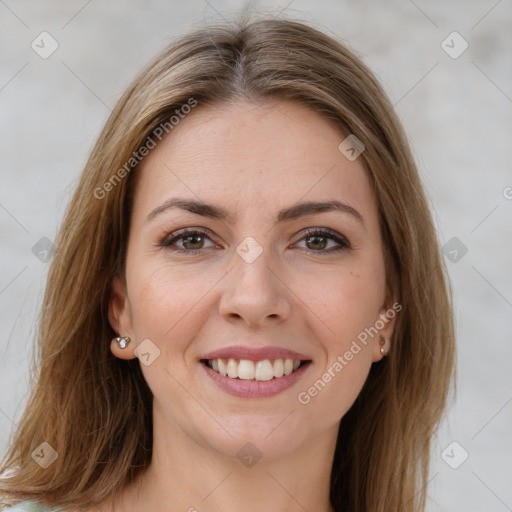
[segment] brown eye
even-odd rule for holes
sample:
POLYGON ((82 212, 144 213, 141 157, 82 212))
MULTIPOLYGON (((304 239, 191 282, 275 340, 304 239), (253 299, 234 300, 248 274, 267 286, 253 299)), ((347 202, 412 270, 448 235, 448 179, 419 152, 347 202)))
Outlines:
MULTIPOLYGON (((188 229, 175 233, 173 233, 164 239, 160 244, 163 247, 174 251, 181 252, 196 253, 204 249, 210 248, 204 245, 206 240, 212 241, 211 240, 204 231, 188 229)), ((210 247, 216 247, 216 244, 212 243, 210 247)))
MULTIPOLYGON (((330 230, 322 229, 316 229, 308 231, 306 234, 300 241, 305 240, 306 249, 309 249, 308 254, 314 253, 323 254, 328 254, 340 251, 344 249, 350 249, 350 244, 346 238, 330 230)), ((299 246, 298 244, 294 244, 295 246, 299 246)))
POLYGON ((320 250, 325 249, 328 244, 327 237, 323 236, 313 235, 306 237, 306 245, 310 248, 316 250, 320 250))
POLYGON ((186 235, 185 237, 181 237, 183 245, 186 249, 200 249, 202 245, 204 242, 204 235, 200 234, 193 234, 191 235, 186 235))

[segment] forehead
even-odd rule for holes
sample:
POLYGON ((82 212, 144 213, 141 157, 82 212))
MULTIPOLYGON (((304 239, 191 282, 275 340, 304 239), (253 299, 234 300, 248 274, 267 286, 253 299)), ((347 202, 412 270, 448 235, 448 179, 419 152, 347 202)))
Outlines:
POLYGON ((371 215, 375 213, 375 203, 368 178, 361 159, 350 161, 337 149, 346 136, 335 124, 306 106, 293 102, 272 100, 258 103, 243 101, 230 104, 199 105, 179 122, 165 139, 145 157, 138 169, 135 209, 147 212, 173 195, 211 201, 222 205, 237 214, 243 213, 265 215, 296 202, 335 199, 343 200, 371 215))

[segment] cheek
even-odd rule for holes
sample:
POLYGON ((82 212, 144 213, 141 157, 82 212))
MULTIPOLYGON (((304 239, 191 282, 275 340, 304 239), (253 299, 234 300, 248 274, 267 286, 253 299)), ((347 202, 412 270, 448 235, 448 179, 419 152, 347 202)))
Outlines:
POLYGON ((146 262, 138 265, 134 262, 131 275, 126 277, 131 280, 130 299, 131 305, 133 333, 137 342, 148 339, 158 347, 159 355, 149 366, 140 365, 145 379, 154 395, 160 399, 170 396, 183 407, 187 407, 188 398, 180 384, 189 380, 190 363, 189 348, 206 320, 205 316, 211 308, 206 307, 205 294, 213 287, 216 280, 206 275, 197 276, 192 272, 161 262, 146 262))
POLYGON ((304 402, 308 400, 316 400, 316 406, 333 421, 337 421, 350 407, 360 392, 367 377, 373 361, 372 347, 375 334, 369 336, 370 329, 378 319, 385 283, 383 262, 373 258, 373 264, 364 264, 360 261, 347 263, 343 268, 338 268, 330 272, 317 273, 314 278, 303 280, 305 291, 300 298, 321 321, 320 325, 323 333, 319 338, 326 356, 302 389, 304 402))
POLYGON ((316 414, 320 415, 329 423, 334 424, 342 418, 354 403, 361 391, 368 376, 371 366, 371 361, 367 356, 369 351, 367 347, 357 354, 349 361, 342 355, 330 362, 323 372, 315 377, 298 397, 300 403, 310 405, 316 409, 316 414))
POLYGON ((373 325, 378 318, 378 312, 381 307, 384 295, 385 283, 382 266, 374 260, 373 264, 365 265, 358 261, 349 261, 344 265, 314 273, 297 273, 296 282, 290 287, 295 290, 301 290, 299 298, 316 317, 320 319, 326 334, 324 341, 325 348, 330 352, 344 350, 347 345, 365 329, 373 325))
POLYGON ((162 348, 176 350, 182 341, 191 338, 185 331, 199 328, 200 324, 198 317, 204 309, 202 305, 202 299, 215 282, 211 275, 196 276, 187 269, 180 269, 164 263, 157 263, 151 266, 146 263, 134 266, 134 270, 129 278, 132 285, 129 291, 132 308, 133 328, 137 339, 150 338, 162 348))
POLYGON ((375 324, 381 290, 373 275, 366 275, 353 271, 338 272, 324 280, 316 280, 315 293, 311 292, 304 296, 304 301, 312 310, 320 312, 322 336, 318 330, 318 337, 325 355, 299 391, 298 402, 312 408, 329 423, 333 424, 341 419, 357 398, 368 376, 373 360, 371 337, 364 338, 365 329, 375 324))

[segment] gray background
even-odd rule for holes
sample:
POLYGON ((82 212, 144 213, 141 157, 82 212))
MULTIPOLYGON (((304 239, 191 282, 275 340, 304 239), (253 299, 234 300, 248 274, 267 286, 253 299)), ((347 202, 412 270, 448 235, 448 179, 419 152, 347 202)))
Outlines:
MULTIPOLYGON (((510 365, 512 358, 512 187, 511 157, 512 113, 512 6, 511 0, 439 1, 288 1, 253 3, 255 9, 276 14, 285 9, 287 15, 304 19, 346 40, 374 71, 393 100, 409 135, 432 206, 443 246, 454 237, 446 252, 454 292, 458 343, 458 390, 433 448, 428 511, 512 511, 512 381, 510 365), (451 58, 440 45, 455 30, 470 44, 458 58, 451 58), (461 464, 465 451, 470 456, 461 464)), ((48 266, 43 236, 53 241, 73 186, 112 106, 138 70, 174 37, 205 21, 234 15, 244 4, 220 0, 165 1, 26 1, 0 0, 1 65, 0 70, 1 139, 0 242, 0 355, 0 453, 4 452, 11 432, 23 410, 29 382, 29 366, 34 344, 34 333, 48 266), (51 56, 43 60, 30 46, 42 31, 48 31, 60 46, 51 56)), ((445 44, 457 51, 463 47, 452 35, 445 44)))

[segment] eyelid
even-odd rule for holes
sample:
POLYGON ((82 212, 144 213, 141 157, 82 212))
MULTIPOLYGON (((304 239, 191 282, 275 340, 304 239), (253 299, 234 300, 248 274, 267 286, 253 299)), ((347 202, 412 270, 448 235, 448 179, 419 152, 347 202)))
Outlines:
POLYGON ((334 242, 337 246, 324 250, 313 250, 306 247, 301 249, 308 255, 327 257, 337 255, 353 248, 349 240, 343 235, 328 228, 321 228, 317 227, 315 228, 309 228, 299 234, 296 241, 291 245, 294 245, 311 236, 315 236, 323 237, 334 242))
MULTIPOLYGON (((306 254, 323 255, 328 255, 352 248, 350 241, 343 235, 328 228, 320 227, 310 227, 302 231, 295 237, 295 241, 291 245, 293 246, 309 236, 315 235, 333 240, 338 245, 327 250, 311 250, 305 249, 306 254)), ((159 247, 166 248, 173 246, 172 242, 176 240, 180 240, 188 234, 201 234, 206 236, 213 244, 219 245, 215 240, 215 238, 208 229, 199 227, 186 227, 178 230, 166 235, 158 244, 159 247)), ((205 248, 197 249, 184 249, 174 246, 171 250, 178 253, 198 254, 204 252, 205 248)))
MULTIPOLYGON (((213 243, 217 243, 214 236, 210 231, 205 228, 197 227, 186 227, 188 228, 183 228, 168 234, 164 236, 158 244, 158 246, 164 247, 169 247, 172 241, 180 239, 188 234, 202 234, 208 237, 213 243)), ((184 250, 182 251, 192 253, 195 251, 201 251, 202 249, 198 250, 184 250)), ((183 249, 177 248, 178 251, 183 249)))
POLYGON ((350 247, 350 243, 348 239, 343 235, 339 233, 328 228, 316 227, 311 228, 307 228, 299 233, 294 243, 296 243, 304 238, 309 235, 310 236, 316 234, 323 236, 329 237, 340 243, 350 247))

